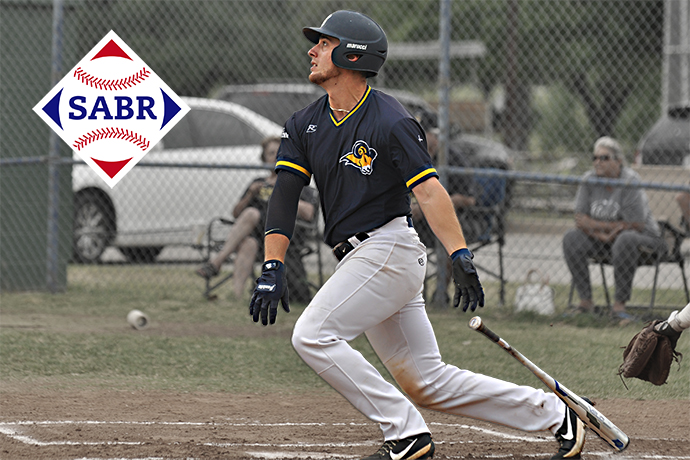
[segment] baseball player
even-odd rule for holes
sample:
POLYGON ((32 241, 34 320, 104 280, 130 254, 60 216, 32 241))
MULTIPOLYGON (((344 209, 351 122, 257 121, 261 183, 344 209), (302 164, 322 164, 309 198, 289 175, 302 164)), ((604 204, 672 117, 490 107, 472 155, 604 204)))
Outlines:
POLYGON ((250 314, 265 325, 275 322, 278 303, 288 312, 284 257, 293 230, 300 191, 313 177, 320 194, 325 223, 324 238, 339 261, 335 272, 317 293, 295 325, 291 343, 306 363, 356 408, 381 427, 385 441, 379 450, 365 459, 430 459, 435 449, 429 429, 416 406, 484 420, 527 431, 552 431, 561 447, 551 459, 579 458, 584 444, 584 425, 556 395, 463 370, 443 362, 425 308, 422 292, 427 253, 411 223, 409 191, 415 195, 430 226, 450 255, 455 289, 454 307, 462 303, 464 311, 484 305, 484 293, 452 204, 429 157, 423 129, 394 98, 368 86, 366 78, 376 75, 387 56, 387 39, 381 27, 369 17, 354 11, 337 11, 326 18, 320 27, 305 27, 302 32, 314 45, 308 52, 311 62, 309 81, 324 88, 328 94, 293 115, 285 125, 277 163, 278 178, 269 205, 266 224, 265 259, 250 305, 250 314), (348 342, 363 333, 409 399, 385 379, 348 342))

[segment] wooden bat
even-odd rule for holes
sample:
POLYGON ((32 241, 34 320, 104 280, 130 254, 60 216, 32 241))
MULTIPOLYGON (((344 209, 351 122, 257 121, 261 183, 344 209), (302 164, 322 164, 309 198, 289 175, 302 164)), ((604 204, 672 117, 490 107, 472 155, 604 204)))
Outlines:
POLYGON ((531 371, 549 388, 569 406, 587 426, 617 451, 622 451, 628 446, 630 441, 627 435, 598 411, 587 401, 568 389, 529 360, 486 326, 480 317, 476 316, 469 321, 469 327, 483 334, 502 348, 531 371))

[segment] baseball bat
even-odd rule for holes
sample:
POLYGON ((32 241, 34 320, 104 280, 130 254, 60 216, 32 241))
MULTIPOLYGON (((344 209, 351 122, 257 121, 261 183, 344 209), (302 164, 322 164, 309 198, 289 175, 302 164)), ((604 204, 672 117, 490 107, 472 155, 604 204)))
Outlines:
POLYGON ((497 344, 526 367, 572 409, 583 422, 602 439, 618 451, 623 451, 629 444, 629 437, 588 402, 564 386, 541 369, 486 326, 478 315, 469 321, 469 327, 483 334, 492 341, 497 344))

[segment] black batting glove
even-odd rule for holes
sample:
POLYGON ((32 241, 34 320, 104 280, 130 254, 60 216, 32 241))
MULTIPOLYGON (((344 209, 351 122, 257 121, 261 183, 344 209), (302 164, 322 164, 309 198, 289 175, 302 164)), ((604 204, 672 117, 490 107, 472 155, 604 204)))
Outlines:
POLYGON ((471 311, 475 311, 478 305, 484 307, 484 292, 478 277, 476 269, 472 261, 473 255, 467 248, 463 248, 454 252, 451 256, 452 262, 452 274, 456 287, 453 304, 456 309, 459 306, 461 298, 463 302, 463 312, 467 311, 469 306, 471 311))
POLYGON ((288 289, 286 279, 285 265, 278 260, 267 260, 262 266, 262 274, 256 281, 256 285, 249 306, 249 312, 252 317, 254 322, 258 322, 260 316, 263 325, 274 324, 277 316, 277 308, 279 301, 286 312, 290 312, 288 301, 288 289))

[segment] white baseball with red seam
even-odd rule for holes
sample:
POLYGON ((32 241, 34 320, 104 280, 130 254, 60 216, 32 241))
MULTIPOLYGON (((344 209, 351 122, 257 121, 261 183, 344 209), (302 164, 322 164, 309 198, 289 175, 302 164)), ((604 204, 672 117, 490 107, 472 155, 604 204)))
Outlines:
POLYGON ((188 112, 189 108, 115 32, 110 31, 33 109, 111 188, 126 175, 162 137, 188 112))

